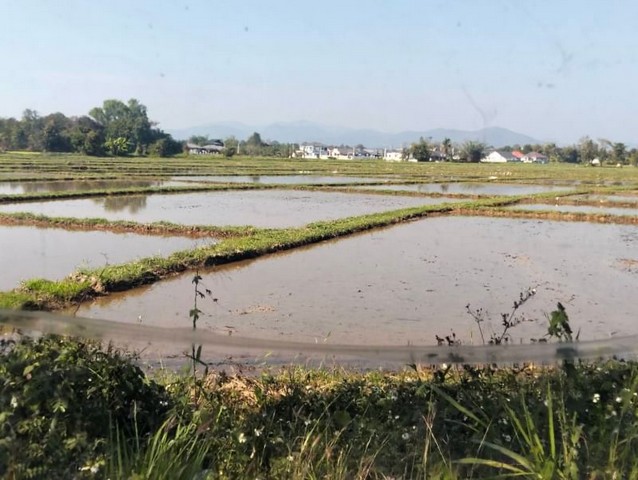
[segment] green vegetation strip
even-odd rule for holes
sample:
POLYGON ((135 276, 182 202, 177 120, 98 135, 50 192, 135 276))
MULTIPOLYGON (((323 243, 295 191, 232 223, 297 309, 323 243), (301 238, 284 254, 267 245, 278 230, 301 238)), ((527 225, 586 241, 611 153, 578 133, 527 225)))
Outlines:
POLYGON ((205 226, 187 226, 164 221, 143 224, 130 221, 111 221, 101 218, 51 217, 24 212, 16 213, 0 213, 0 225, 22 225, 42 227, 57 227, 72 230, 97 230, 117 232, 126 232, 161 235, 175 235, 195 237, 212 237, 223 238, 249 235, 257 231, 253 226, 239 227, 229 226, 225 227, 205 226))
POLYGON ((638 478, 638 366, 635 362, 603 361, 592 363, 570 362, 546 369, 526 364, 515 368, 475 367, 470 366, 426 368, 417 364, 402 372, 369 372, 291 367, 252 375, 196 372, 179 376, 165 371, 146 376, 132 355, 89 341, 47 336, 36 340, 23 339, 0 355, 0 416, 4 433, 0 447, 0 477, 5 478, 92 478, 193 480, 267 479, 465 479, 504 478, 590 480, 638 478))
MULTIPOLYGON (((152 283, 177 272, 252 258, 362 231, 390 225, 433 214, 448 213, 464 205, 443 204, 404 209, 325 222, 318 222, 299 228, 254 230, 248 236, 236 238, 232 237, 214 245, 174 253, 167 257, 151 257, 120 265, 111 265, 100 269, 82 270, 71 276, 59 281, 37 279, 26 281, 18 291, 0 293, 0 308, 15 308, 49 310, 64 307, 105 293, 130 289, 140 285, 152 283)), ((481 202, 464 204, 466 208, 479 207, 481 202)))

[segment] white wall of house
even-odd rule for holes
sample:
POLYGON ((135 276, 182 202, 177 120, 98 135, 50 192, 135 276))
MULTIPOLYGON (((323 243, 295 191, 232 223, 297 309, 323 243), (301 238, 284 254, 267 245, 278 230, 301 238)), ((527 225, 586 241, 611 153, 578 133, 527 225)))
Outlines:
POLYGON ((402 161, 403 159, 403 152, 401 151, 388 151, 384 152, 384 160, 389 161, 402 161))

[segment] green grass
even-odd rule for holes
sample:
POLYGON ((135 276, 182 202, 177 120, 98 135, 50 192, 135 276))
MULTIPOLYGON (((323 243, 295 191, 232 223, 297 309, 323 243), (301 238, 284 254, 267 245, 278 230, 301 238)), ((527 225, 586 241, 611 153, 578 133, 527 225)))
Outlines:
POLYGON ((35 341, 20 342, 0 357, 0 415, 4 437, 0 445, 0 476, 22 478, 28 475, 52 478, 119 478, 300 479, 479 478, 582 479, 637 478, 638 462, 634 453, 638 448, 638 365, 632 362, 604 361, 549 367, 500 367, 418 368, 389 373, 289 367, 249 376, 214 373, 204 377, 163 372, 146 378, 129 357, 85 341, 46 337, 35 341))

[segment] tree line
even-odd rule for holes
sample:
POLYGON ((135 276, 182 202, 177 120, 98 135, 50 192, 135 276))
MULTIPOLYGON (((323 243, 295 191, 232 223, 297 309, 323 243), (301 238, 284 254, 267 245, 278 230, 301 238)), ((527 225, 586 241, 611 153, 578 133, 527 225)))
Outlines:
MULTIPOLYGON (((239 140, 234 136, 230 136, 223 140, 224 147, 222 152, 227 158, 236 155, 257 156, 287 158, 291 157, 295 151, 299 149, 299 145, 294 143, 282 143, 275 141, 263 141, 261 135, 257 132, 255 132, 245 140, 239 140)), ((189 138, 188 142, 195 145, 204 146, 216 142, 207 135, 194 135, 189 138)))
MULTIPOLYGON (((547 156, 550 162, 559 162, 581 164, 591 164, 597 159, 601 164, 626 165, 638 166, 638 149, 629 147, 621 142, 613 142, 603 138, 595 140, 587 136, 582 138, 575 144, 561 147, 553 143, 514 145, 508 145, 497 149, 507 151, 520 151, 524 154, 532 152, 537 152, 547 156)), ((483 143, 475 141, 468 141, 460 145, 453 145, 449 138, 444 139, 441 143, 432 142, 420 137, 419 142, 414 142, 408 148, 404 149, 404 158, 412 157, 419 161, 428 161, 436 158, 445 161, 479 162, 486 154, 491 149, 483 143)))
POLYGON ((24 111, 21 119, 9 118, 0 118, 0 150, 24 150, 46 152, 78 153, 95 156, 107 155, 120 156, 132 154, 143 155, 168 156, 183 152, 182 143, 175 140, 167 133, 156 127, 156 123, 149 120, 146 107, 134 98, 125 103, 119 100, 110 99, 104 101, 102 106, 91 109, 86 116, 68 117, 58 112, 42 117, 36 111, 29 109, 24 111))

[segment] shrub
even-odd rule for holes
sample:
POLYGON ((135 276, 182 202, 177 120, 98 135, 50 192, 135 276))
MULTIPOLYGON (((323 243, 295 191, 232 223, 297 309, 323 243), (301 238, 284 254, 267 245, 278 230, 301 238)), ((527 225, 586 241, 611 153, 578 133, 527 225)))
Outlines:
POLYGON ((97 342, 68 339, 56 336, 46 336, 37 340, 23 339, 14 345, 3 344, 4 351, 0 358, 0 471, 2 477, 32 478, 55 472, 65 478, 77 477, 80 468, 104 454, 112 430, 116 428, 128 438, 144 436, 158 428, 164 420, 169 407, 168 396, 163 387, 147 379, 141 369, 133 364, 131 355, 123 354, 110 346, 104 350, 97 342))

